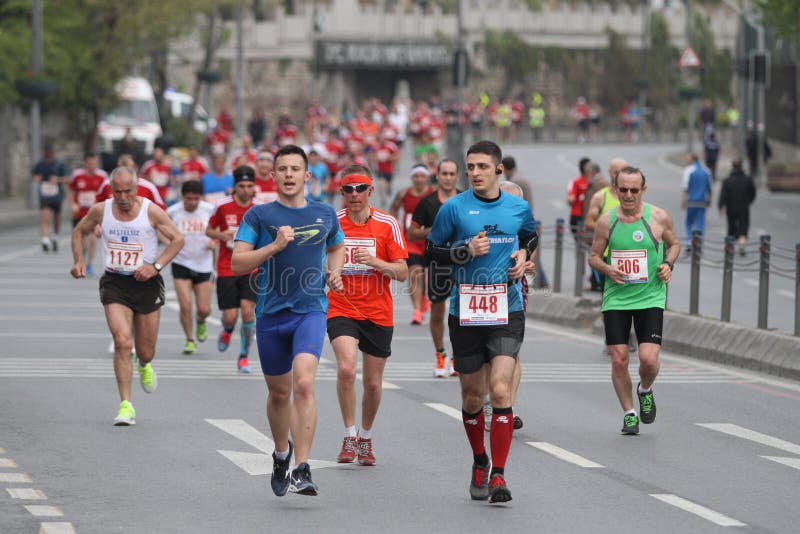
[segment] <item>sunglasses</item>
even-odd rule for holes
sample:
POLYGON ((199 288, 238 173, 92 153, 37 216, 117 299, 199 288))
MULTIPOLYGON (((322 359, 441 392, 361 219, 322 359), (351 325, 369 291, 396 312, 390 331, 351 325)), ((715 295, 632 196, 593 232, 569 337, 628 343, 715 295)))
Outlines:
POLYGON ((621 187, 617 190, 621 193, 626 194, 630 192, 631 194, 635 195, 639 193, 641 189, 639 188, 625 188, 621 187))
POLYGON ((368 190, 370 186, 369 184, 347 184, 341 186, 343 193, 352 193, 356 192, 358 193, 362 193, 368 190))

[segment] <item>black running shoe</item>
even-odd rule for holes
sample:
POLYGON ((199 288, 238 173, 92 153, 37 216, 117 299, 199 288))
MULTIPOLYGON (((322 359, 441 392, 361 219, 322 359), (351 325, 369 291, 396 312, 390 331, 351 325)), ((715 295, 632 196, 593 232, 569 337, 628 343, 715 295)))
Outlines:
POLYGON ((57 240, 53 239, 51 240, 52 244, 53 252, 58 252, 58 244, 57 240))
POLYGON ((638 393, 638 385, 637 390, 640 407, 641 421, 644 424, 650 424, 654 422, 656 418, 657 411, 653 393, 652 391, 645 393, 638 393))
POLYGON ((489 493, 489 503, 504 503, 512 500, 511 494, 507 486, 503 475, 497 473, 492 476, 488 487, 489 493))
POLYGON ((278 460, 274 451, 272 455, 273 461, 273 470, 270 483, 273 491, 277 496, 283 496, 287 493, 290 484, 289 475, 289 471, 293 448, 292 442, 289 440, 289 451, 285 460, 278 460))
POLYGON ((473 463, 471 479, 469 491, 470 495, 473 500, 486 500, 489 496, 488 480, 490 469, 490 464, 488 463, 484 466, 480 466, 476 463, 473 463))
POLYGON ((635 414, 625 414, 623 424, 621 431, 623 435, 639 435, 639 417, 635 414))
POLYGON ((514 430, 518 430, 522 428, 523 426, 523 422, 521 418, 515 414, 514 419, 514 427, 513 425, 514 430))
POLYGON ((305 462, 300 464, 291 472, 289 489, 291 492, 309 496, 314 496, 318 495, 318 487, 312 480, 310 470, 310 466, 305 462))

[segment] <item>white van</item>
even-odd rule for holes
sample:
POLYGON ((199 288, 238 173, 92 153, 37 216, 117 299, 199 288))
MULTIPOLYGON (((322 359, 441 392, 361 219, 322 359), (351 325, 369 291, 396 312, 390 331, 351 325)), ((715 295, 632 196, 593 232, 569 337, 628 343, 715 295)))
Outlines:
MULTIPOLYGON (((191 95, 184 93, 178 92, 169 87, 164 93, 164 104, 170 115, 174 117, 181 118, 188 116, 190 108, 194 100, 191 95)), ((215 127, 216 123, 215 119, 209 117, 205 109, 198 104, 195 108, 195 118, 193 122, 194 129, 198 132, 204 134, 215 127)))
POLYGON ((135 158, 141 159, 149 156, 153 151, 155 142, 162 134, 157 105, 152 87, 146 79, 137 77, 126 77, 119 81, 114 88, 120 100, 115 106, 102 112, 98 126, 98 151, 101 155, 104 167, 115 165, 117 156, 123 147, 130 150, 130 146, 124 147, 123 139, 128 127, 135 142, 135 158))

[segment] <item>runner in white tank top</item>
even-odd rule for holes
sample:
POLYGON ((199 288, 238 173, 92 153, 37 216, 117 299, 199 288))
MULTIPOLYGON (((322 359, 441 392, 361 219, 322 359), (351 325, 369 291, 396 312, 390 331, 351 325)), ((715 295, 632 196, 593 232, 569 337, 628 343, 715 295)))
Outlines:
POLYGON ((70 272, 74 278, 86 277, 86 266, 83 256, 84 238, 100 224, 104 251, 105 274, 100 278, 100 293, 110 331, 114 339, 114 367, 121 402, 114 425, 135 425, 135 411, 131 403, 132 352, 134 341, 134 324, 136 329, 136 352, 138 356, 140 382, 144 391, 150 394, 157 386, 156 376, 151 364, 154 354, 160 315, 160 308, 164 303, 164 284, 159 272, 163 266, 174 258, 183 246, 184 238, 164 211, 146 199, 136 196, 137 183, 134 171, 126 167, 119 167, 111 173, 110 182, 113 198, 94 205, 76 227, 72 235, 73 266, 70 272), (162 253, 158 254, 158 233, 169 242, 162 253))
POLYGON ((206 229, 215 206, 202 200, 202 185, 198 179, 184 182, 181 189, 182 201, 172 206, 166 211, 185 238, 185 246, 172 262, 172 274, 180 311, 180 319, 186 338, 183 348, 183 353, 189 355, 197 351, 193 333, 192 302, 192 293, 195 298, 197 327, 196 331, 197 341, 204 342, 207 338, 207 327, 205 321, 210 313, 214 252, 217 242, 206 235, 206 229))

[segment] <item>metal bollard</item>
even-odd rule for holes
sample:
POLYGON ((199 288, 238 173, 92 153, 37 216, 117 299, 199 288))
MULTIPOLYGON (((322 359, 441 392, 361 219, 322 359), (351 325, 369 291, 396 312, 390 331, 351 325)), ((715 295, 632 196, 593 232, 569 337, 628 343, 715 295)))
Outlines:
POLYGON ((732 289, 733 271, 734 249, 735 238, 728 235, 725 239, 723 275, 721 315, 721 320, 729 323, 730 319, 732 300, 732 289))
POLYGON ((794 336, 800 336, 800 243, 796 243, 796 268, 795 291, 795 311, 794 336))
POLYGON ((764 329, 768 329, 768 302, 770 254, 771 246, 771 235, 761 235, 760 240, 759 286, 758 307, 758 328, 764 329))
POLYGON ((558 218, 556 222, 556 235, 555 258, 553 281, 553 292, 558 293, 561 291, 561 280, 562 262, 563 250, 564 230, 565 222, 563 218, 558 218))
POLYGON ((691 245, 690 300, 690 315, 699 315, 699 299, 700 277, 700 261, 702 245, 702 236, 699 231, 695 230, 692 234, 691 245))
POLYGON ((575 270, 574 289, 573 293, 575 297, 581 297, 583 290, 583 277, 585 270, 585 259, 583 237, 584 232, 583 228, 579 227, 576 232, 575 236, 576 240, 575 249, 575 257, 576 263, 575 270))

